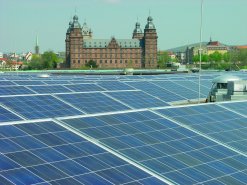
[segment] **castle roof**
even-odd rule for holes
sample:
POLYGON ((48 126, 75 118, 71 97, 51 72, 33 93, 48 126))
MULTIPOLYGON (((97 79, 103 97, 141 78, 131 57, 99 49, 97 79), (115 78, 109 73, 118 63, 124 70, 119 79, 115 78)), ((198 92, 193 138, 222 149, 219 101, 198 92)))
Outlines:
MULTIPOLYGON (((112 39, 85 39, 83 42, 84 49, 85 48, 107 48, 112 39)), ((140 48, 141 46, 141 41, 138 39, 116 39, 117 44, 122 48, 140 48)))

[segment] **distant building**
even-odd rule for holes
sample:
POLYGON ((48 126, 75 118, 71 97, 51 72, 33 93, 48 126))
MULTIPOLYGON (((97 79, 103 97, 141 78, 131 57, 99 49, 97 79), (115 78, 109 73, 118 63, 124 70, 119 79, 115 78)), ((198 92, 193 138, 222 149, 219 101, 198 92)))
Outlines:
POLYGON ((243 49, 247 49, 247 45, 242 45, 244 46, 235 46, 235 48, 240 50, 243 49))
POLYGON ((179 63, 183 64, 186 63, 186 53, 184 52, 176 52, 176 57, 179 63))
POLYGON ((24 57, 26 61, 31 61, 32 57, 32 53, 31 52, 27 52, 29 53, 26 53, 24 57))
MULTIPOLYGON (((206 45, 202 45, 202 55, 209 55, 215 53, 213 52, 218 52, 222 54, 227 53, 229 51, 229 47, 220 43, 219 41, 212 41, 211 37, 210 40, 206 45)), ((187 47, 185 53, 185 63, 189 64, 192 63, 193 63, 193 57, 200 54, 200 46, 197 46, 193 47, 187 47)))
POLYGON ((207 54, 209 55, 215 52, 218 52, 222 54, 227 53, 229 49, 228 47, 222 44, 218 41, 212 41, 211 37, 210 39, 210 42, 208 42, 207 47, 207 54))
POLYGON ((140 23, 138 22, 136 23, 135 28, 133 32, 132 39, 117 39, 113 37, 110 39, 93 39, 92 31, 85 22, 82 27, 78 21, 78 17, 79 16, 75 15, 69 25, 66 35, 66 60, 65 67, 70 68, 80 68, 84 66, 91 60, 95 61, 99 67, 104 68, 123 68, 127 67, 142 68, 157 68, 157 34, 156 29, 153 23, 153 18, 149 16, 143 33, 140 27, 140 23))

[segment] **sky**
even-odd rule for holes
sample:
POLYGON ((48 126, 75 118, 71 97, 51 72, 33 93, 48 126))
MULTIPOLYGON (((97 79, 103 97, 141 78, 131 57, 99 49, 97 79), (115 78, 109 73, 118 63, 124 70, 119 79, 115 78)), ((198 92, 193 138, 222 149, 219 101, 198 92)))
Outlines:
MULTIPOLYGON (((38 34, 39 44, 41 52, 52 50, 55 52, 61 51, 65 51, 65 36, 69 21, 70 21, 75 13, 78 15, 81 26, 85 20, 93 32, 93 38, 98 39, 109 39, 113 36, 117 39, 127 39, 131 38, 137 19, 140 23, 143 31, 150 12, 158 34, 158 50, 165 50, 176 47, 196 43, 200 41, 200 12, 201 0, 0 0, 0 52, 34 52, 35 41, 38 34)), ((204 0, 203 6, 202 37, 202 41, 209 41, 210 37, 214 40, 229 45, 247 45, 247 25, 246 21, 247 15, 246 6, 247 8, 247 0, 204 0)))

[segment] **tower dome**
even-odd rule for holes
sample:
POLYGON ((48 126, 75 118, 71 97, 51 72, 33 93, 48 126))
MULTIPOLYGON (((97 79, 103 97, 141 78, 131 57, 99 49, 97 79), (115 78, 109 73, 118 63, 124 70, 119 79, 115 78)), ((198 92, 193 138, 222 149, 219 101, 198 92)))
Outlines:
POLYGON ((91 38, 92 36, 92 34, 91 36, 92 32, 91 28, 89 28, 86 22, 84 22, 82 28, 82 34, 84 39, 91 38))
POLYGON ((69 23, 69 28, 67 29, 67 33, 70 33, 73 22, 71 20, 69 23))
POLYGON ((76 15, 74 15, 73 20, 73 24, 72 22, 71 28, 81 28, 81 26, 79 22, 78 21, 78 16, 76 15))
POLYGON ((142 33, 142 31, 140 27, 140 23, 138 22, 136 22, 135 29, 134 28, 134 33, 142 33))
POLYGON ((153 21, 153 19, 150 15, 147 19, 147 23, 145 27, 145 29, 155 29, 155 27, 152 21, 153 21))
POLYGON ((74 15, 73 19, 74 21, 78 21, 78 16, 76 15, 74 15))

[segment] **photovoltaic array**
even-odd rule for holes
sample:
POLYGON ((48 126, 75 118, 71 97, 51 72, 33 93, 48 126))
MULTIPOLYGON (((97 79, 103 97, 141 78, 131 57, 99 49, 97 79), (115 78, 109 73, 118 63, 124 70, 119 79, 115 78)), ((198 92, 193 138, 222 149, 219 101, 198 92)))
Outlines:
MULTIPOLYGON (((48 78, 39 78, 36 74, 18 73, 1 73, 0 80, 0 184, 130 184, 217 184, 247 184, 247 148, 246 144, 247 136, 247 101, 239 102, 234 102, 173 106, 173 102, 193 100, 198 99, 198 77, 194 74, 188 74, 145 76, 106 76, 52 75, 48 78)), ((201 80, 201 98, 206 98, 212 78, 216 77, 220 73, 202 73, 201 80)), ((246 79, 246 73, 234 73, 246 79)))

